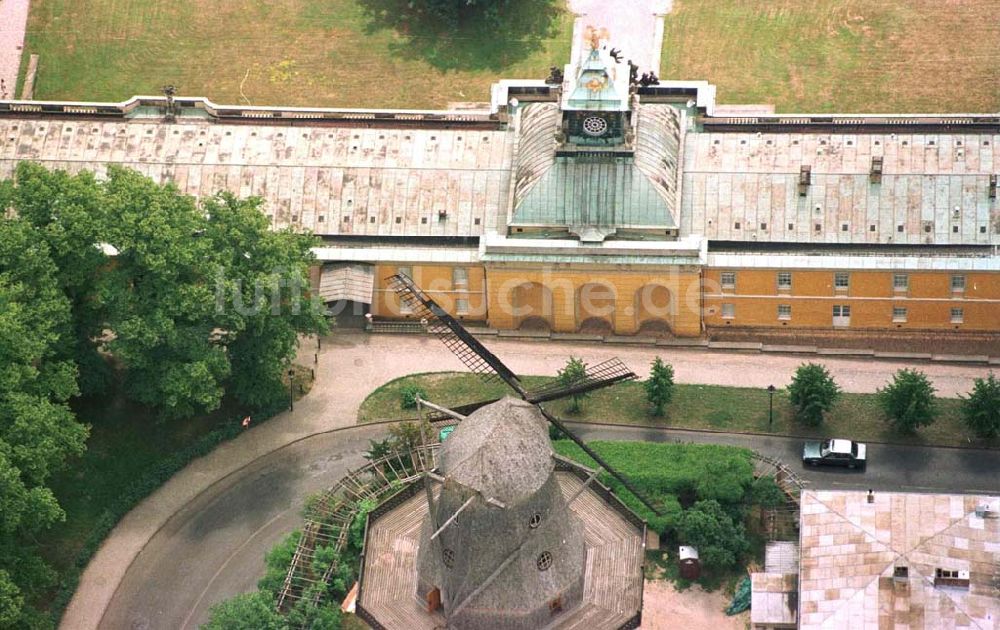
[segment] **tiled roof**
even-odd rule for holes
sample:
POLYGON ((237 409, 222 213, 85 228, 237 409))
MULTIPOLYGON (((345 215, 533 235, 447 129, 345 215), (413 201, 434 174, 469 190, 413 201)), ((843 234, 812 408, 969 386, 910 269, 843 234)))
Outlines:
POLYGON ((10 177, 18 160, 31 160, 72 172, 88 169, 101 173, 111 164, 131 167, 161 182, 173 180, 182 192, 203 197, 225 189, 241 196, 260 195, 276 229, 289 226, 322 234, 457 236, 478 236, 505 223, 513 134, 494 130, 422 128, 418 129, 354 128, 260 124, 246 125, 216 124, 181 119, 173 124, 147 120, 119 121, 0 119, 0 178, 10 177))
POLYGON ((873 503, 868 503, 865 492, 804 491, 801 499, 799 601, 800 628, 826 629, 896 627, 935 629, 945 627, 968 628, 996 628, 1000 615, 1000 519, 976 516, 976 506, 984 504, 1000 505, 999 497, 888 493, 875 493, 873 503), (936 569, 969 572, 968 587, 935 585, 936 569), (907 567, 907 580, 893 579, 896 567, 907 567))
POLYGON ((988 196, 990 174, 1000 173, 1000 134, 974 134, 728 133, 691 133, 686 133, 681 213, 681 233, 700 233, 713 240, 850 243, 966 244, 999 242, 1000 206, 988 196), (881 183, 870 181, 873 157, 882 157, 881 183), (799 194, 800 169, 810 167, 810 184, 799 194))

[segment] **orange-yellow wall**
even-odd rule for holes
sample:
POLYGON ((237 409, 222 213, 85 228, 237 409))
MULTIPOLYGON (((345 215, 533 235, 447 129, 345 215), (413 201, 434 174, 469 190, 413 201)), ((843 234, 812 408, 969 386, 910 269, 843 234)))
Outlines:
POLYGON ((834 271, 792 270, 792 290, 785 292, 777 289, 777 269, 705 269, 705 326, 816 328, 831 328, 833 305, 851 306, 850 328, 914 329, 1000 331, 1000 274, 987 272, 871 271, 851 271, 848 290, 834 290, 834 271), (908 291, 894 291, 893 273, 907 273, 909 281, 908 291), (721 274, 728 271, 736 272, 736 289, 721 289, 721 274), (964 292, 952 293, 951 275, 965 275, 966 287, 964 292), (778 304, 792 305, 792 319, 784 321, 778 319, 778 304), (893 322, 893 307, 907 308, 907 322, 893 322), (964 321, 960 325, 951 323, 951 308, 963 308, 964 321), (735 317, 729 320, 722 317, 722 303, 734 304, 735 317))
MULTIPOLYGON (((435 265, 413 264, 408 266, 412 271, 412 277, 416 284, 436 302, 450 314, 460 319, 481 320, 486 319, 485 286, 485 272, 483 266, 464 265, 435 265), (467 270, 467 287, 463 290, 456 289, 452 282, 453 278, 452 269, 456 266, 461 266, 467 270), (469 312, 465 314, 457 314, 455 299, 468 299, 469 312)), ((387 277, 397 273, 400 266, 383 264, 376 267, 375 292, 371 310, 374 316, 384 318, 409 318, 414 316, 400 313, 399 302, 392 290, 388 288, 387 277)))
MULTIPOLYGON (((640 322, 636 316, 636 294, 642 287, 659 284, 666 287, 670 294, 670 307, 664 318, 676 336, 697 336, 701 334, 699 285, 701 280, 697 269, 665 269, 658 272, 575 267, 567 265, 555 268, 548 266, 544 268, 527 266, 518 268, 491 266, 487 268, 489 315, 489 326, 500 329, 514 328, 518 324, 512 292, 518 285, 526 283, 539 283, 549 288, 552 298, 551 328, 557 332, 575 332, 582 320, 594 314, 580 310, 580 288, 588 284, 598 284, 610 286, 614 293, 613 312, 606 316, 617 334, 633 334, 638 330, 640 322)), ((605 300, 594 300, 598 308, 605 300)))

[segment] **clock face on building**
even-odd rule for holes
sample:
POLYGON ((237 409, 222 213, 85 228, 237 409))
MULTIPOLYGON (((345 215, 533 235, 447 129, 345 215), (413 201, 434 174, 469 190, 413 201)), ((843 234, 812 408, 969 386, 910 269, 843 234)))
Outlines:
POLYGON ((582 125, 583 130, 587 135, 594 136, 600 136, 605 134, 608 129, 608 123, 606 119, 596 116, 591 116, 584 119, 582 125))

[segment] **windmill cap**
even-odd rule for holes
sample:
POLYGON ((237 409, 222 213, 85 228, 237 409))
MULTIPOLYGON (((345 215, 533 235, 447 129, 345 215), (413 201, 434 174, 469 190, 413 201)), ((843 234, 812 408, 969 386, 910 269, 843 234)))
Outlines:
POLYGON ((532 404, 509 396, 479 409, 462 421, 442 446, 441 472, 446 478, 479 492, 486 498, 493 498, 510 505, 536 492, 548 480, 554 468, 547 423, 539 410, 532 404))

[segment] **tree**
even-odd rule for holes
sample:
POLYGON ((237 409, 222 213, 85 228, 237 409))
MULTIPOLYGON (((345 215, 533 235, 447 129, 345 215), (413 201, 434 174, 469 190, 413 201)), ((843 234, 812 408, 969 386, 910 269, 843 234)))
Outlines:
POLYGON ((227 192, 203 201, 202 208, 206 223, 204 237, 218 254, 215 272, 215 328, 223 332, 220 341, 225 346, 231 366, 231 375, 226 389, 243 404, 260 409, 284 400, 282 376, 295 352, 300 335, 325 334, 328 330, 321 301, 309 297, 309 266, 315 259, 311 248, 318 243, 314 237, 286 230, 272 231, 267 218, 261 210, 259 198, 240 200, 227 192))
POLYGON ((980 438, 993 438, 1000 435, 1000 381, 991 371, 986 378, 978 378, 974 380, 974 387, 967 397, 962 397, 962 412, 964 420, 972 432, 980 438))
MULTIPOLYGON (((586 378, 587 374, 587 365, 581 359, 570 356, 564 368, 558 371, 557 381, 564 387, 572 385, 586 378)), ((586 398, 588 394, 574 394, 571 398, 569 412, 576 414, 582 412, 582 401, 586 398)))
POLYGON ((212 607, 210 611, 210 619, 202 628, 209 630, 282 630, 286 627, 284 618, 276 609, 271 597, 266 592, 259 591, 237 595, 233 599, 226 600, 212 607))
POLYGON ((839 394, 840 390, 825 367, 820 364, 806 363, 798 366, 789 388, 790 400, 795 408, 795 415, 798 420, 810 424, 817 425, 822 422, 823 414, 829 411, 839 394))
POLYGON ((65 357, 64 344, 72 345, 70 303, 59 287, 56 268, 49 255, 49 247, 30 224, 19 218, 0 219, 0 627, 33 627, 39 617, 26 603, 51 586, 54 574, 41 558, 37 542, 45 530, 66 517, 46 483, 52 474, 62 468, 66 459, 83 451, 88 429, 77 422, 66 402, 77 393, 76 368, 72 360, 65 357))
POLYGON ((900 369, 894 376, 892 381, 883 388, 876 391, 879 403, 890 422, 896 430, 905 433, 913 433, 917 428, 931 424, 935 419, 937 413, 934 394, 935 389, 924 373, 918 370, 900 369))
POLYGON ((64 340, 59 349, 60 356, 74 360, 80 368, 80 386, 84 393, 102 392, 110 381, 110 370, 98 351, 105 315, 101 293, 102 271, 111 261, 101 245, 108 220, 102 187, 90 172, 71 175, 61 171, 50 171, 37 164, 21 161, 16 168, 16 187, 9 183, 7 200, 0 199, 0 207, 13 207, 21 219, 34 228, 35 235, 47 244, 50 257, 55 264, 57 284, 71 304, 72 337, 64 340))
POLYGON ((700 559, 708 566, 718 568, 728 567, 737 563, 743 554, 749 551, 749 543, 742 523, 735 522, 717 501, 713 500, 697 501, 693 506, 682 513, 676 526, 679 542, 698 548, 700 559))
POLYGON ((653 407, 654 415, 663 416, 666 407, 672 399, 674 370, 671 365, 664 363, 658 355, 652 363, 650 377, 644 384, 647 399, 653 407))

